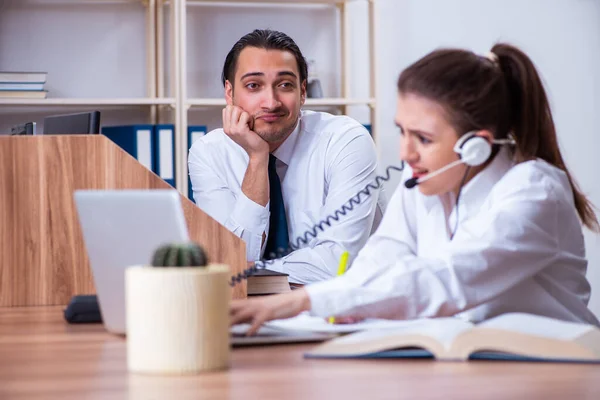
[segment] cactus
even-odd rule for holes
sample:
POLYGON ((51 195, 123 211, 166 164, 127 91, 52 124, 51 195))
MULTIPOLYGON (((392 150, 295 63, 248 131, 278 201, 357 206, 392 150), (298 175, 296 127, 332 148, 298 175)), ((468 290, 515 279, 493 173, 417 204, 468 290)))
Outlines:
POLYGON ((152 261, 152 266, 157 267, 206 267, 208 263, 207 257, 202 247, 194 242, 188 242, 184 243, 170 243, 159 247, 154 253, 152 261))

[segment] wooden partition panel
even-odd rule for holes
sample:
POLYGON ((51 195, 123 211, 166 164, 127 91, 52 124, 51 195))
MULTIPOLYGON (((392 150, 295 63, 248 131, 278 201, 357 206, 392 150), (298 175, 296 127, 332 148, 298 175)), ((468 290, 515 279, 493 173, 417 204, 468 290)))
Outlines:
MULTIPOLYGON (((103 135, 59 135, 55 136, 22 136, 0 137, 0 306, 61 305, 67 303, 73 294, 95 293, 92 276, 79 224, 73 197, 74 191, 80 189, 168 189, 170 186, 103 135)), ((234 274, 246 268, 245 243, 205 213, 186 197, 180 196, 191 239, 201 244, 206 250, 210 261, 228 264, 234 274)), ((246 286, 245 282, 232 289, 232 298, 246 298, 246 286)))

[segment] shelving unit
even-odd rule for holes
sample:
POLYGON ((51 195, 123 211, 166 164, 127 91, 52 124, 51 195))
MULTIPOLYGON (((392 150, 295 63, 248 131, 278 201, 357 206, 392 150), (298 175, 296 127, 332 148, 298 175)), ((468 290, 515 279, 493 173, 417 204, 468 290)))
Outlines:
MULTIPOLYGON (((0 106, 21 107, 31 106, 56 108, 61 107, 71 107, 75 108, 83 106, 96 107, 112 106, 117 107, 128 106, 150 106, 150 123, 156 123, 158 110, 157 106, 165 105, 175 107, 175 98, 158 98, 157 93, 156 64, 157 51, 156 32, 156 20, 157 0, 90 0, 62 1, 58 0, 53 2, 48 2, 50 6, 63 3, 94 4, 105 4, 108 8, 111 4, 120 3, 142 3, 145 7, 146 35, 145 39, 146 55, 146 70, 147 74, 146 87, 146 97, 134 98, 105 97, 101 98, 60 98, 32 99, 20 98, 16 99, 10 98, 0 98, 0 106)), ((38 2, 37 6, 43 4, 38 2)))
MULTIPOLYGON (((174 124, 176 133, 175 146, 176 174, 175 179, 177 189, 187 196, 188 186, 187 155, 188 151, 187 134, 189 111, 196 109, 217 110, 225 105, 225 98, 205 97, 188 97, 189 87, 187 69, 187 15, 188 7, 197 6, 227 6, 234 10, 236 6, 272 7, 290 9, 296 7, 321 5, 338 9, 341 44, 339 49, 340 53, 340 92, 338 97, 314 98, 307 99, 304 108, 318 108, 337 109, 345 115, 349 106, 367 106, 370 111, 370 121, 372 134, 376 140, 375 121, 376 97, 374 37, 374 0, 222 0, 218 1, 196 0, 61 0, 69 3, 94 4, 129 3, 136 2, 144 4, 146 25, 144 43, 146 54, 146 97, 120 98, 111 97, 101 98, 61 98, 35 99, 0 99, 0 107, 4 107, 56 109, 62 107, 72 108, 89 107, 104 107, 117 108, 138 107, 147 108, 150 112, 150 123, 155 124, 167 121, 174 124), (364 78, 369 81, 369 95, 357 98, 350 97, 351 89, 350 74, 352 45, 349 39, 349 27, 350 23, 347 12, 348 3, 368 3, 368 12, 364 19, 369 26, 369 37, 368 41, 369 53, 369 76, 364 78), (170 16, 168 32, 165 27, 165 10, 170 16), (165 73, 166 62, 170 65, 168 77, 165 73), (167 94, 167 79, 171 92, 167 94), (165 40, 165 33, 169 34, 169 40, 165 40), (169 49, 169 57, 165 55, 169 49)), ((51 3, 62 2, 55 0, 51 3)))
POLYGON ((126 98, 93 98, 89 99, 79 98, 59 98, 37 99, 10 99, 0 98, 0 105, 13 106, 136 106, 159 105, 168 105, 175 106, 175 98, 134 98, 130 99, 126 98))
MULTIPOLYGON (((332 98, 308 98, 305 103, 305 108, 316 107, 343 107, 357 105, 365 105, 373 107, 375 106, 375 99, 360 99, 332 98)), ((227 104, 224 99, 216 98, 198 98, 194 99, 188 99, 187 105, 191 107, 223 107, 227 104)))
MULTIPOLYGON (((374 0, 223 0, 219 1, 203 0, 173 0, 171 11, 173 28, 175 59, 174 63, 175 71, 174 77, 176 94, 175 119, 176 132, 187 132, 188 120, 188 113, 191 108, 220 108, 226 105, 224 98, 188 98, 186 37, 187 7, 191 5, 224 5, 235 4, 246 5, 250 4, 268 7, 289 7, 320 4, 339 8, 340 17, 341 57, 340 70, 342 81, 340 97, 330 98, 315 98, 307 99, 304 108, 332 107, 339 108, 342 114, 346 114, 348 106, 364 105, 369 107, 371 128, 372 135, 376 138, 374 125, 376 101, 375 91, 376 85, 375 79, 374 22, 374 0), (368 3, 368 12, 366 17, 369 28, 369 98, 350 98, 350 60, 351 44, 348 38, 348 29, 349 23, 346 11, 347 3, 362 1, 368 3)), ((187 196, 187 155, 188 151, 187 134, 177 134, 175 144, 177 165, 176 172, 176 185, 187 196)), ((163 66, 157 67, 161 71, 163 66)), ((161 37, 160 30, 157 35, 161 37)))

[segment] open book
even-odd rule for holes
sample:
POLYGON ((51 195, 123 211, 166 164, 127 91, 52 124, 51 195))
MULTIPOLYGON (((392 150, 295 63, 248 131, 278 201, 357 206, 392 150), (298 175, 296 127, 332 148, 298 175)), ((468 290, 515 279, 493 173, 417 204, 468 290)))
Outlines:
POLYGON ((476 325, 454 318, 424 319, 411 321, 400 327, 361 331, 333 339, 318 346, 304 355, 308 358, 433 358, 441 360, 465 361, 471 359, 535 361, 590 362, 600 362, 600 330, 595 326, 562 321, 540 316, 518 313, 501 315, 476 325))

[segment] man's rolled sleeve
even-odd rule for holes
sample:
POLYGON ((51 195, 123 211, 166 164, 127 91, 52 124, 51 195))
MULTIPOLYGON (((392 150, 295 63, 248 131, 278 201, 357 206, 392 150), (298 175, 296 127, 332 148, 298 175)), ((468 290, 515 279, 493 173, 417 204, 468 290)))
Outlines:
POLYGON ((231 216, 232 220, 236 221, 245 230, 247 230, 255 234, 262 235, 266 230, 268 225, 270 213, 269 212, 269 203, 264 207, 256 203, 250 199, 242 192, 240 193, 231 216))

